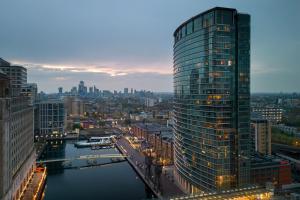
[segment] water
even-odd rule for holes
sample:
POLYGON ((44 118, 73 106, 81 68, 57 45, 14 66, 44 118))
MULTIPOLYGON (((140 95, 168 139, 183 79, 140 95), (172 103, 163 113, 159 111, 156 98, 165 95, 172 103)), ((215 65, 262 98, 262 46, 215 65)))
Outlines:
MULTIPOLYGON (((103 165, 91 168, 77 169, 64 169, 62 166, 62 162, 48 164, 48 174, 45 192, 45 200, 92 200, 96 199, 111 200, 132 200, 149 199, 154 195, 151 191, 138 176, 128 163, 127 161, 123 162, 103 165)), ((45 152, 42 157, 44 159, 67 158, 77 157, 81 155, 102 154, 113 154, 120 153, 115 149, 92 150, 89 148, 82 148, 78 149, 74 147, 73 142, 56 141, 48 144, 45 152)), ((77 166, 82 166, 87 165, 87 161, 85 160, 76 161, 72 162, 72 167, 77 166)), ((106 163, 110 162, 110 159, 99 159, 96 163, 106 163)))

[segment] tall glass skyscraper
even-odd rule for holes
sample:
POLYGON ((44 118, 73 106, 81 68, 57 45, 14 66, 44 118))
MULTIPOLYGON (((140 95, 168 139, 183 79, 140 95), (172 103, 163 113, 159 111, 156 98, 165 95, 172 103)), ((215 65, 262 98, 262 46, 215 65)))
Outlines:
POLYGON ((250 163, 249 159, 250 149, 250 76, 250 15, 238 13, 235 9, 215 7, 188 20, 179 26, 174 33, 174 92, 175 98, 174 102, 175 166, 175 175, 178 182, 183 189, 190 193, 196 193, 202 191, 218 191, 233 188, 246 186, 249 182, 250 163))

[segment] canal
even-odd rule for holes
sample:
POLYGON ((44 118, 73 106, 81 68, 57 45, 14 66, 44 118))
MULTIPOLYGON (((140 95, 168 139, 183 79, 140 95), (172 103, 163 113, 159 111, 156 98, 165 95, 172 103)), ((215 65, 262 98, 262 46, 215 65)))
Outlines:
MULTIPOLYGON (((72 169, 75 167, 85 166, 90 163, 90 161, 82 160, 78 160, 70 162, 56 162, 47 164, 48 174, 45 192, 45 200, 63 200, 67 199, 78 200, 92 200, 96 199, 111 200, 126 200, 128 199, 133 200, 150 199, 154 196, 149 188, 144 183, 132 168, 127 161, 109 164, 112 161, 108 158, 97 160, 97 166, 72 169)), ((107 149, 93 150, 90 148, 78 148, 74 147, 74 142, 70 141, 53 141, 48 143, 41 159, 47 159, 70 158, 78 157, 84 155, 107 154, 114 154, 119 153, 117 149, 107 149)))

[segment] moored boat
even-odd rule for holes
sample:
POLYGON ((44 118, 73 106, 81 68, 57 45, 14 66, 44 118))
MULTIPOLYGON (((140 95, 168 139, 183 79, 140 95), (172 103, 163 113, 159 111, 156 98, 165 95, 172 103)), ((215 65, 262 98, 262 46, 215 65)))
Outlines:
POLYGON ((106 137, 92 137, 88 139, 90 140, 84 141, 79 141, 74 144, 75 146, 79 148, 82 147, 103 147, 112 146, 113 144, 113 136, 110 136, 106 137))

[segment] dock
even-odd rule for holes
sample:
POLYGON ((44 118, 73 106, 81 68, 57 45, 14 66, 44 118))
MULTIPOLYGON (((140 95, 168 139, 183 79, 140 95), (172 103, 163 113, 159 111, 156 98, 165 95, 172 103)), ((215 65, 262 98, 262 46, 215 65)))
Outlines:
POLYGON ((142 179, 144 182, 153 192, 159 199, 169 199, 173 197, 177 197, 183 195, 185 195, 184 194, 174 182, 174 180, 162 174, 160 178, 160 182, 161 188, 162 189, 158 190, 154 183, 145 176, 146 172, 145 167, 145 156, 141 153, 134 149, 127 140, 123 137, 117 140, 116 145, 116 146, 123 155, 126 155, 126 158, 129 163, 134 169, 142 179))

